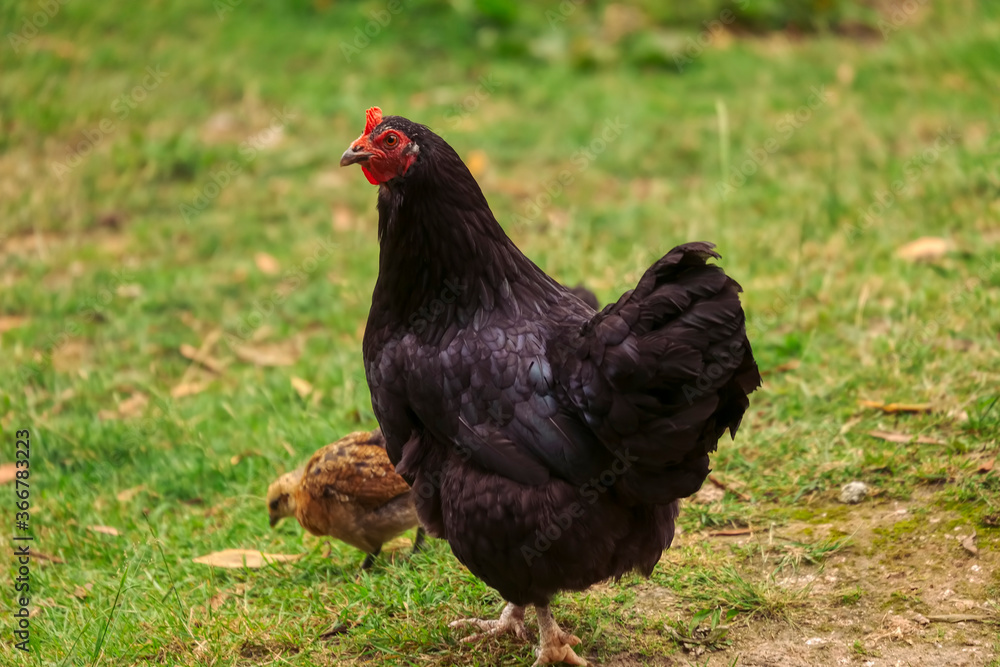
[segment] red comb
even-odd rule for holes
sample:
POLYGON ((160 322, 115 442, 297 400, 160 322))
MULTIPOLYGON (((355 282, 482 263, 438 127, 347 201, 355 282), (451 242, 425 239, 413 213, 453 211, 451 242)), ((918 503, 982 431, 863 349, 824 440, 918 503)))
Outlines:
POLYGON ((366 125, 364 133, 367 135, 382 121, 382 113, 380 107, 371 107, 366 112, 366 125))

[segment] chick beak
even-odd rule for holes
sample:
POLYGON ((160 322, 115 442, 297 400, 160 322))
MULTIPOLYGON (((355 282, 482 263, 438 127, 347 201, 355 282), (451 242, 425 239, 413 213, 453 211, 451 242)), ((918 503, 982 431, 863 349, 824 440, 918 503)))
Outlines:
POLYGON ((372 157, 372 153, 364 150, 364 146, 360 143, 357 143, 344 152, 340 160, 340 166, 343 167, 358 163, 367 162, 368 159, 372 157))
POLYGON ((274 528, 279 521, 280 519, 279 517, 272 515, 269 518, 270 528, 274 528))

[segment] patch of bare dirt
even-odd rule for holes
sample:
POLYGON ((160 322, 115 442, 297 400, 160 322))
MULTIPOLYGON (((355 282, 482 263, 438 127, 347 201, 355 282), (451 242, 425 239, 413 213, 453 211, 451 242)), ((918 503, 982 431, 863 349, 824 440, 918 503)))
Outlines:
POLYGON ((927 509, 918 498, 912 502, 869 503, 850 508, 831 506, 828 513, 818 512, 812 520, 737 539, 714 539, 719 543, 757 543, 765 560, 779 543, 816 543, 825 539, 850 536, 849 544, 817 565, 801 564, 777 574, 776 585, 803 592, 801 603, 794 607, 789 620, 752 620, 747 624, 736 623, 729 636, 731 645, 724 650, 707 654, 688 663, 680 653, 678 664, 713 665, 751 667, 802 667, 853 665, 868 667, 936 666, 947 667, 985 667, 1000 657, 1000 610, 994 573, 1000 569, 1000 559, 992 546, 971 551, 965 546, 975 529, 955 513, 927 509))

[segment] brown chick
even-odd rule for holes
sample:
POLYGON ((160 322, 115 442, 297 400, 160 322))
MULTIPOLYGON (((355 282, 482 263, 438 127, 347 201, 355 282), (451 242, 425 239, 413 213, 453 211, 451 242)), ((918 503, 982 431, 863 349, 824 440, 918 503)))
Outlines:
POLYGON ((413 553, 423 545, 424 531, 419 525, 409 485, 395 471, 386 453, 384 437, 379 429, 369 432, 355 432, 319 449, 303 468, 284 474, 268 487, 267 500, 271 527, 275 526, 282 518, 294 516, 306 531, 318 536, 330 536, 352 545, 368 554, 361 569, 369 569, 384 543, 414 526, 418 526, 413 553))

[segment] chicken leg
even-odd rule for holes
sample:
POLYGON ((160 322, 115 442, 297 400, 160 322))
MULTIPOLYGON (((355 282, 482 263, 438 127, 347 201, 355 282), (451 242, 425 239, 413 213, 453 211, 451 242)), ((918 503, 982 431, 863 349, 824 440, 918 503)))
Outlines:
POLYGON ((425 543, 425 531, 422 526, 418 526, 417 529, 414 544, 412 550, 411 555, 417 553, 421 550, 425 543))
POLYGON ((571 647, 578 644, 582 641, 577 637, 562 630, 557 624, 548 606, 545 606, 536 606, 536 610, 541 638, 539 647, 536 652, 537 660, 531 667, 540 667, 545 665, 562 663, 579 666, 586 666, 588 661, 578 656, 571 647))
POLYGON ((465 637, 460 641, 469 642, 477 641, 486 637, 507 634, 512 634, 518 638, 526 641, 529 637, 524 623, 525 607, 508 602, 499 619, 462 619, 449 623, 449 627, 473 626, 483 631, 465 637))
POLYGON ((361 567, 362 570, 368 570, 373 566, 375 559, 379 554, 381 550, 381 545, 372 552, 367 555, 362 564, 361 567))

